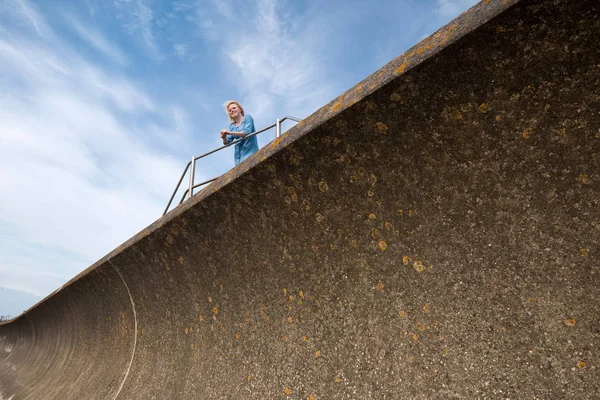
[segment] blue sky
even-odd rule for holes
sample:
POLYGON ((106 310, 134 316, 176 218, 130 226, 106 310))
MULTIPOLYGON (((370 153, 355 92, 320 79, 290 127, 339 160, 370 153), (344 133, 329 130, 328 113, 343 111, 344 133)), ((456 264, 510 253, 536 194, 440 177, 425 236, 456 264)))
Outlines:
MULTIPOLYGON (((237 98, 261 129, 284 115, 306 117, 475 4, 476 0, 405 0, 387 1, 224 0, 178 1, 150 0, 0 0, 0 215, 0 315, 18 315, 159 217, 187 160, 220 145, 219 130, 227 126, 222 102, 237 98), (23 300, 7 302, 6 294, 23 300)), ((197 180, 214 177, 233 167, 232 149, 227 149, 198 163, 197 180)), ((274 132, 259 136, 261 147, 274 138, 274 132)))

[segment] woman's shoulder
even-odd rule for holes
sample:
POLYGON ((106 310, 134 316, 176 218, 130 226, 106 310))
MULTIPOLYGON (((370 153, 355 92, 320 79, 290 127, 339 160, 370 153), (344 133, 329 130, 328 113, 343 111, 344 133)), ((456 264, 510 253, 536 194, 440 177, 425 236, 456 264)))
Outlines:
POLYGON ((253 122, 253 119, 251 115, 249 114, 245 114, 244 116, 244 120, 249 121, 247 120, 252 120, 253 122))

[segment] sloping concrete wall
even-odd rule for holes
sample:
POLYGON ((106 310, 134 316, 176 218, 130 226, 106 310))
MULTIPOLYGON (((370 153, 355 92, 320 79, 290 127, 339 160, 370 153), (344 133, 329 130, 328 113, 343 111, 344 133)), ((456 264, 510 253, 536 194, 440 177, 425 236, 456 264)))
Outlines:
POLYGON ((598 257, 600 238, 600 4, 595 0, 485 1, 302 122, 285 135, 91 267, 53 295, 11 323, 0 326, 0 398, 11 399, 430 399, 500 398, 587 399, 600 398, 600 269, 598 257))

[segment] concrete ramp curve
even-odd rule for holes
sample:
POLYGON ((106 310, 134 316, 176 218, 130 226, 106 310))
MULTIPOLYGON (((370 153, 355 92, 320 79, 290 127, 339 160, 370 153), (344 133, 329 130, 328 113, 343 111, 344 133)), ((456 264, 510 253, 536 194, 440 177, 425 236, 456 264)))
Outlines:
POLYGON ((596 0, 485 0, 309 117, 197 195, 148 227, 18 318, 0 326, 0 400, 53 399, 600 399, 600 21, 600 3, 596 0))

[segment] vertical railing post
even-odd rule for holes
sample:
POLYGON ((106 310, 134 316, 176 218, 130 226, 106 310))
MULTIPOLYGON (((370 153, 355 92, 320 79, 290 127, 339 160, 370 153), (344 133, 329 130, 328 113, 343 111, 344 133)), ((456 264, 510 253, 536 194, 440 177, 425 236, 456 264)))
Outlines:
POLYGON ((190 170, 189 190, 188 194, 188 198, 191 198, 193 193, 192 194, 193 190, 195 175, 195 164, 196 158, 193 156, 191 161, 190 170))
POLYGON ((277 138, 280 137, 281 133, 281 124, 280 119, 277 119, 276 122, 276 136, 277 138))

